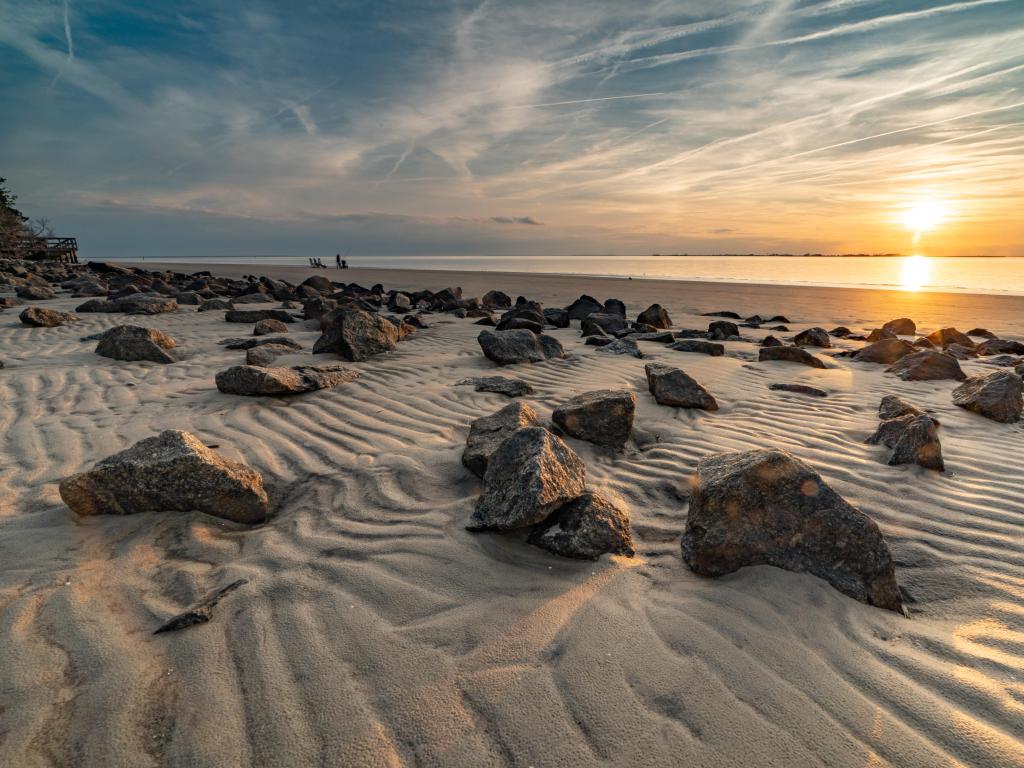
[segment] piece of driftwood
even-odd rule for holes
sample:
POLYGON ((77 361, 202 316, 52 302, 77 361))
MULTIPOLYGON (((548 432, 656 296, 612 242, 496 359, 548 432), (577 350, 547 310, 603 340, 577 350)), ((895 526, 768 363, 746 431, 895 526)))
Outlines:
POLYGON ((199 603, 188 610, 175 616, 156 629, 153 634, 180 630, 194 625, 208 622, 212 617, 212 610, 225 595, 248 583, 248 579, 243 578, 218 589, 211 593, 199 603))

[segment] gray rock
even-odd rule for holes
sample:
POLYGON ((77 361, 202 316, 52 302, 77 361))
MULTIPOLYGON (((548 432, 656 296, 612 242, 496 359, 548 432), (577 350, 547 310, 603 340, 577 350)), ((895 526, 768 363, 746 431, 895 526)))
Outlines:
POLYGON ((287 310, 279 309, 252 309, 244 310, 234 309, 226 312, 225 317, 226 321, 232 323, 241 323, 254 324, 266 319, 272 319, 277 320, 283 323, 294 323, 295 319, 287 310))
POLYGON ((623 315, 603 312, 594 313, 584 318, 581 324, 581 335, 586 336, 598 334, 600 330, 607 334, 612 334, 626 328, 626 321, 623 315))
POLYGON ((109 313, 121 313, 137 315, 150 315, 176 311, 180 308, 176 300, 162 296, 150 294, 136 294, 110 300, 92 299, 77 307, 75 312, 86 313, 90 312, 109 313))
POLYGON ((909 412, 899 416, 884 420, 879 425, 875 433, 865 441, 870 444, 881 444, 894 450, 888 463, 891 465, 917 464, 925 468, 944 472, 944 463, 939 439, 937 434, 938 422, 926 414, 909 412))
POLYGON ((257 322, 254 327, 253 334, 257 336, 262 336, 277 333, 284 333, 288 332, 288 326, 279 320, 268 318, 257 322))
POLYGON ((829 348, 832 346, 830 338, 827 332, 823 328, 815 327, 803 331, 797 334, 794 338, 794 345, 802 347, 809 346, 823 348, 829 348))
POLYGON ((473 385, 478 392, 491 392, 504 395, 513 398, 534 393, 533 387, 528 383, 519 379, 500 376, 481 377, 465 379, 459 382, 459 385, 473 385))
POLYGON ((304 347, 299 343, 287 337, 238 337, 221 340, 219 344, 226 346, 227 349, 234 350, 246 350, 263 345, 267 345, 271 344, 287 346, 295 350, 300 350, 304 347))
POLYGON ((658 329, 666 329, 672 327, 672 322, 670 317, 666 310, 659 304, 655 303, 639 314, 637 318, 637 323, 646 324, 658 329))
POLYGON ((769 390, 780 391, 786 391, 809 396, 822 398, 827 397, 827 392, 817 388, 806 385, 786 383, 773 383, 769 385, 769 390))
POLYGON ((533 408, 523 402, 513 402, 495 413, 477 419, 472 422, 462 458, 463 465, 479 477, 483 477, 487 469, 489 459, 503 442, 524 427, 535 426, 542 426, 539 416, 533 408))
POLYGON ((361 361, 366 360, 377 354, 396 350, 400 330, 395 325, 386 319, 362 310, 342 307, 321 318, 327 321, 324 331, 313 347, 313 354, 334 353, 347 361, 361 361))
POLYGON ((881 421, 898 418, 905 415, 924 415, 924 411, 895 395, 884 395, 880 402, 878 410, 878 414, 881 421))
POLYGON ((234 309, 234 305, 230 300, 222 298, 214 298, 203 301, 198 307, 196 311, 201 312, 223 310, 230 310, 234 309))
POLYGON ((954 404, 1001 423, 1013 423, 1019 421, 1024 403, 1022 399, 1022 380, 1020 376, 1007 370, 998 370, 990 373, 972 376, 954 390, 952 394, 954 404))
POLYGON ((896 611, 903 610, 891 555, 877 525, 831 489, 813 469, 785 451, 774 449, 716 455, 699 461, 682 541, 683 558, 693 570, 703 576, 720 576, 750 565, 771 565, 795 572, 807 572, 825 580, 839 591, 862 602, 896 611))
POLYGON ((659 332, 652 332, 638 333, 631 336, 632 341, 645 341, 657 343, 670 344, 675 342, 676 338, 670 331, 661 331, 659 332))
POLYGON ((216 386, 222 393, 246 396, 276 396, 298 394, 332 387, 352 381, 358 377, 358 372, 339 365, 329 366, 260 367, 248 365, 237 365, 219 372, 215 376, 216 386))
POLYGON ((702 385, 680 369, 657 363, 650 363, 644 366, 650 392, 659 404, 675 407, 696 408, 713 411, 718 409, 717 401, 702 385))
POLYGON ((585 465, 576 453, 558 437, 542 427, 525 427, 504 440, 490 458, 484 478, 485 491, 478 501, 467 527, 470 531, 515 529, 536 524, 544 520, 554 511, 583 493, 585 484, 585 465))
POLYGON ((290 354, 295 351, 292 347, 281 344, 275 344, 271 343, 257 346, 251 348, 246 351, 246 365, 262 367, 269 367, 279 357, 286 354, 290 354))
POLYGON ((171 337, 155 329, 131 325, 122 325, 114 327, 103 333, 98 342, 95 353, 108 358, 125 361, 146 361, 164 364, 175 363, 177 358, 169 351, 177 346, 171 337))
POLYGON ((566 357, 563 348, 560 342, 552 336, 545 334, 539 334, 538 339, 547 359, 560 359, 566 357))
POLYGON ((944 351, 945 353, 954 357, 958 360, 966 360, 976 358, 978 355, 974 348, 970 347, 966 347, 957 343, 951 343, 945 347, 944 351))
POLYGON ((616 554, 633 557, 635 553, 628 513, 597 492, 587 490, 579 497, 562 506, 534 528, 528 538, 528 542, 559 556, 581 559, 597 560, 602 554, 616 554))
POLYGON ((639 349, 636 342, 631 339, 623 338, 614 340, 606 344, 599 345, 598 351, 605 354, 628 355, 638 358, 642 358, 643 354, 639 349))
POLYGON ((45 285, 30 284, 21 286, 16 289, 16 294, 19 298, 31 301, 36 301, 54 299, 56 296, 55 292, 49 287, 45 285))
POLYGON ((884 364, 891 364, 904 357, 917 351, 911 343, 897 338, 887 338, 866 346, 856 352, 853 356, 854 361, 884 364))
POLYGON ((478 341, 485 356, 499 365, 542 362, 549 357, 537 334, 523 328, 493 332, 485 330, 478 335, 478 341))
POLYGON ((23 324, 35 327, 56 327, 77 321, 78 317, 76 315, 42 307, 36 306, 29 306, 20 313, 19 318, 23 324))
POLYGON ((977 345, 976 350, 978 355, 1012 354, 1017 355, 1024 354, 1024 343, 1015 340, 994 338, 984 341, 977 345))
POLYGON ((921 380, 938 380, 949 379, 962 381, 966 378, 956 358, 934 350, 923 350, 903 357, 885 370, 893 373, 901 379, 906 381, 921 380))
POLYGON ((669 345, 668 349, 675 351, 684 352, 706 354, 712 356, 723 356, 725 350, 724 345, 699 339, 681 339, 669 345))
POLYGON ((883 329, 897 335, 906 335, 911 336, 915 335, 917 330, 915 322, 909 318, 898 318, 888 322, 883 325, 883 329))
POLYGON ((760 347, 759 352, 759 362, 780 361, 799 363, 812 367, 824 369, 826 367, 823 361, 809 353, 801 347, 791 346, 777 346, 775 347, 760 347))
POLYGON ((204 445, 192 434, 175 430, 167 430, 97 463, 92 470, 66 478, 59 485, 60 496, 67 505, 78 515, 117 514, 163 511, 197 511, 237 522, 251 524, 263 522, 270 510, 261 475, 243 464, 226 459, 204 445))
POLYGON ((625 390, 598 390, 577 395, 555 409, 552 415, 553 422, 570 436, 599 445, 620 449, 629 438, 632 430, 636 399, 632 392, 625 390))
POLYGON ((708 331, 708 337, 712 340, 725 340, 739 335, 739 328, 735 323, 723 320, 721 321, 713 321, 709 324, 708 331))

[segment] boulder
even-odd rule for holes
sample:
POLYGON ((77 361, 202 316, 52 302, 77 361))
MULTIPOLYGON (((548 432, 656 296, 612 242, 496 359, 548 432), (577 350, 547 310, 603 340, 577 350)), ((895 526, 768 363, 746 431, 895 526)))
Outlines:
POLYGON ((878 412, 879 418, 884 421, 901 417, 907 415, 924 415, 924 411, 911 404, 899 397, 894 395, 884 395, 879 404, 878 412))
POLYGON ((631 339, 622 338, 613 340, 606 344, 601 344, 598 351, 606 354, 629 355, 641 359, 643 355, 635 341, 631 339))
POLYGON ((822 398, 827 397, 827 392, 817 388, 806 385, 786 383, 773 383, 769 385, 769 390, 780 391, 786 391, 809 396, 822 398))
POLYGON ((276 333, 284 333, 288 332, 288 326, 279 320, 269 318, 258 321, 254 326, 253 335, 260 336, 268 335, 276 333))
POLYGON ((513 398, 534 393, 534 388, 528 383, 523 380, 500 376, 482 377, 465 379, 457 383, 461 385, 472 385, 479 392, 490 392, 504 395, 513 398))
POLYGON ((718 409, 717 401, 702 385, 680 369, 657 363, 645 364, 645 369, 649 390, 659 404, 673 407, 696 408, 713 411, 718 409))
POLYGON ((773 335, 768 335, 760 342, 760 346, 767 347, 773 347, 784 346, 783 342, 773 335))
POLYGON ((602 311, 603 305, 593 297, 587 295, 583 295, 566 308, 570 320, 582 320, 594 313, 598 313, 602 311))
POLYGON ((906 335, 911 336, 915 335, 917 330, 915 322, 909 318, 898 318, 888 322, 883 325, 883 329, 897 335, 906 335))
POLYGON ((583 319, 581 326, 581 330, 582 336, 598 335, 603 332, 609 335, 626 328, 626 321, 623 315, 602 312, 592 314, 583 319))
POLYGON ((734 337, 739 336, 739 329, 736 324, 728 321, 720 320, 722 321, 713 321, 709 324, 708 331, 708 338, 712 340, 725 340, 734 337))
POLYGON ((1024 344, 1018 341, 1007 339, 988 339, 977 345, 976 350, 977 354, 982 355, 1009 354, 1016 355, 1020 355, 1024 354, 1024 344))
POLYGON ((872 329, 866 338, 867 342, 872 343, 887 339, 893 339, 897 338, 896 334, 883 328, 884 329, 872 329))
POLYGON ((636 322, 652 326, 657 329, 665 329, 672 327, 672 322, 670 317, 666 310, 659 304, 655 303, 639 314, 636 322))
POLYGON ((263 345, 270 345, 270 344, 287 346, 294 350, 300 350, 304 347, 299 343, 287 337, 252 337, 232 338, 224 339, 218 343, 231 350, 246 350, 263 345))
MULTIPOLYGON (((541 362, 549 357, 537 334, 525 329, 493 331, 483 330, 478 336, 478 341, 485 356, 499 365, 541 362)), ((555 353, 552 344, 552 354, 557 357, 555 353)))
POLYGON ((544 521, 553 511, 583 494, 585 483, 585 464, 563 440, 542 427, 525 427, 501 442, 491 456, 483 479, 485 490, 478 502, 466 528, 471 531, 516 529, 544 521))
POLYGON ((638 333, 631 336, 631 340, 636 341, 645 341, 666 344, 672 344, 677 338, 669 331, 659 331, 651 333, 638 333))
POLYGON ((483 477, 487 469, 489 459, 501 444, 505 440, 524 427, 541 426, 540 417, 533 408, 523 402, 514 402, 494 413, 474 420, 471 424, 462 458, 463 465, 479 477, 483 477))
POLYGON ((313 348, 313 354, 334 353, 347 361, 361 361, 366 360, 377 354, 396 350, 399 334, 399 330, 393 323, 377 315, 358 309, 342 307, 324 316, 321 320, 326 320, 326 326, 313 348))
POLYGON ((945 347, 952 343, 956 343, 966 347, 974 347, 974 342, 966 335, 954 328, 945 328, 933 332, 926 337, 930 341, 935 345, 939 347, 945 347))
POLYGON ((906 381, 951 379, 952 380, 963 381, 966 377, 957 360, 953 357, 937 351, 927 349, 904 356, 885 370, 906 381))
POLYGON ((925 337, 919 337, 913 342, 913 346, 920 349, 935 349, 936 345, 931 342, 930 340, 925 337))
POLYGON ((260 474, 241 463, 229 460, 202 444, 198 438, 187 432, 167 430, 97 463, 92 470, 66 478, 59 485, 60 496, 67 505, 78 515, 117 514, 164 511, 197 511, 236 522, 250 524, 263 522, 268 515, 269 504, 260 474))
POLYGON ((528 538, 528 542, 559 556, 581 559, 597 560, 602 554, 616 554, 632 557, 635 553, 628 513, 597 492, 587 490, 582 495, 560 507, 545 520, 534 527, 528 538))
POLYGON ((215 376, 216 387, 223 393, 247 396, 274 396, 295 394, 333 387, 353 380, 359 376, 358 372, 337 365, 320 367, 312 366, 276 367, 260 367, 249 365, 237 365, 219 372, 215 376))
POLYGON ((831 341, 827 332, 823 328, 815 327, 803 331, 797 334, 794 338, 794 345, 801 347, 810 346, 814 347, 827 348, 831 347, 831 341))
POLYGON ((632 392, 625 390, 597 390, 573 397, 554 410, 552 417, 553 422, 567 434, 575 438, 599 445, 618 449, 624 445, 631 434, 635 411, 636 397, 632 392))
POLYGON ((109 329, 100 336, 95 353, 108 358, 125 361, 147 361, 163 364, 176 363, 176 357, 168 351, 175 348, 176 344, 172 338, 158 330, 134 325, 120 325, 109 329))
MULTIPOLYGON (((740 314, 732 311, 722 310, 710 312, 702 313, 702 316, 721 317, 738 320, 742 319, 740 314)), ((785 320, 780 322, 786 322, 785 320)))
POLYGON ((227 311, 225 315, 226 322, 235 323, 243 323, 254 324, 267 319, 277 320, 283 323, 294 323, 295 319, 287 310, 279 309, 260 309, 240 310, 236 309, 227 311))
POLYGON ((33 284, 19 286, 16 290, 16 295, 23 300, 36 301, 53 299, 57 296, 50 286, 33 284))
POLYGON ((958 360, 966 360, 978 357, 978 355, 974 348, 970 347, 966 347, 957 343, 951 343, 943 349, 945 353, 952 356, 958 360))
POLYGON ((893 337, 881 340, 860 349, 853 356, 854 361, 887 364, 891 364, 905 356, 916 352, 916 348, 910 343, 904 340, 893 337))
POLYGON ((844 338, 852 334, 852 331, 847 327, 843 326, 839 326, 829 331, 829 335, 835 337, 840 338, 844 338))
POLYGON ((541 334, 538 338, 545 355, 547 359, 561 359, 565 357, 564 349, 559 341, 552 336, 545 334, 541 334))
POLYGON ((909 412, 896 417, 883 420, 879 425, 875 433, 865 441, 869 444, 881 444, 893 450, 889 465, 916 464, 926 468, 944 472, 944 463, 939 439, 937 433, 938 422, 926 414, 909 412))
POLYGON ((626 305, 620 299, 610 298, 605 300, 602 311, 604 313, 618 315, 624 319, 626 316, 626 305))
POLYGON ((544 308, 543 315, 547 324, 559 328, 568 328, 570 324, 570 319, 567 311, 561 308, 544 308))
POLYGON ((777 346, 773 347, 760 347, 759 352, 759 362, 778 361, 784 361, 804 364, 811 367, 824 369, 826 367, 823 361, 809 353, 801 347, 793 346, 777 346))
POLYGON ((977 413, 995 421, 1003 423, 1013 423, 1019 421, 1024 403, 1022 399, 1022 378, 1015 373, 1007 370, 998 370, 990 373, 972 376, 952 391, 952 398, 955 405, 977 413))
POLYGON ((668 349, 681 352, 698 353, 713 356, 724 356, 725 347, 721 344, 698 339, 689 339, 683 338, 669 345, 668 349))
POLYGON ((328 294, 334 292, 334 286, 328 278, 322 275, 312 275, 302 282, 300 285, 309 287, 321 294, 328 294))
POLYGON ((295 351, 292 347, 280 344, 271 343, 257 346, 251 348, 246 351, 246 365, 264 367, 268 367, 279 357, 286 354, 290 354, 295 351))
POLYGON ((966 335, 973 337, 977 337, 989 339, 994 339, 998 338, 994 333, 984 328, 977 327, 968 331, 966 335))
POLYGON ((512 302, 510 297, 502 291, 492 290, 484 294, 481 300, 481 305, 486 308, 497 309, 510 307, 512 302))
POLYGON ((20 313, 19 318, 23 324, 35 327, 56 327, 77 321, 78 317, 72 314, 37 306, 29 306, 20 313))
POLYGON ((204 301, 197 307, 197 311, 201 312, 221 310, 230 310, 234 309, 234 305, 230 300, 222 298, 212 298, 204 301))
POLYGON ((721 454, 699 461, 682 541, 683 558, 696 573, 706 576, 721 576, 751 565, 771 565, 791 571, 810 573, 826 581, 841 592, 864 603, 900 612, 902 608, 892 557, 876 523, 833 491, 812 468, 785 451, 774 449, 721 454))
POLYGON ((162 296, 149 294, 133 294, 109 300, 92 299, 76 307, 76 312, 85 313, 95 312, 100 313, 121 313, 139 315, 149 315, 177 311, 179 306, 176 300, 162 296))

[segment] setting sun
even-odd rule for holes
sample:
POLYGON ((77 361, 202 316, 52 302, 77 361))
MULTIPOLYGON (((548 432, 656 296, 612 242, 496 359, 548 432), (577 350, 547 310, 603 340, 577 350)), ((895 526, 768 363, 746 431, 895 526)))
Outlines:
POLYGON ((939 201, 927 200, 912 204, 902 213, 902 220, 907 229, 914 233, 915 243, 919 239, 921 234, 933 230, 943 222, 947 214, 947 207, 939 201))

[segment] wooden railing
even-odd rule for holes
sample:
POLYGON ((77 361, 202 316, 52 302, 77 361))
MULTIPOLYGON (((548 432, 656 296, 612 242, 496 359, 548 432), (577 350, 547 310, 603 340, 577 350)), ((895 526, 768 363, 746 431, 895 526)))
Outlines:
POLYGON ((18 238, 8 242, 2 249, 1 255, 16 258, 43 260, 55 260, 67 263, 77 263, 77 238, 70 237, 36 237, 31 236, 18 238))

